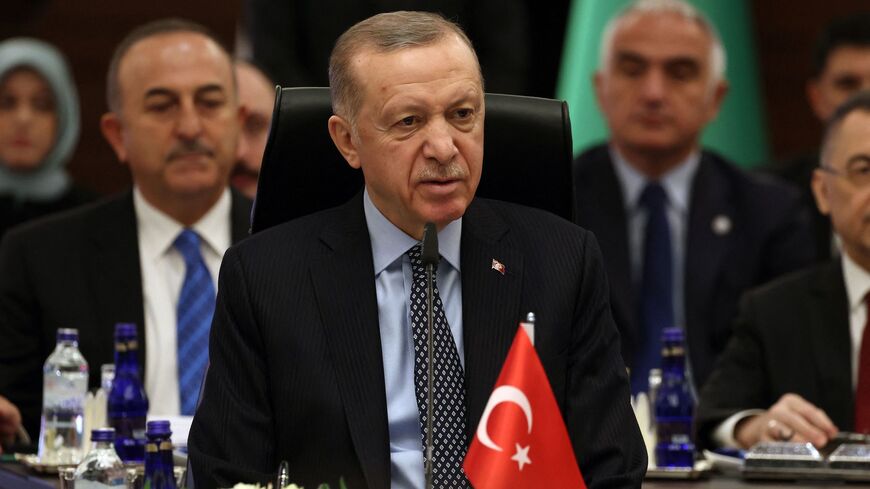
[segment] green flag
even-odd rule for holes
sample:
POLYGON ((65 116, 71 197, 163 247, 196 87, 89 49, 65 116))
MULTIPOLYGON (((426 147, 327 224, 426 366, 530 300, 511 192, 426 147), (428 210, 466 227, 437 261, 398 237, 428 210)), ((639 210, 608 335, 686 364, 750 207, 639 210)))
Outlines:
MULTIPOLYGON (((744 167, 768 162, 768 148, 766 128, 760 92, 750 13, 746 0, 689 0, 692 4, 703 12, 714 24, 722 37, 727 59, 726 77, 730 87, 717 118, 706 127, 702 137, 702 144, 721 153, 744 167)), ((568 102, 572 126, 574 150, 576 154, 593 144, 607 140, 608 130, 597 105, 592 82, 592 77, 598 65, 600 37, 607 21, 629 4, 629 0, 573 0, 569 15, 556 96, 568 102)))

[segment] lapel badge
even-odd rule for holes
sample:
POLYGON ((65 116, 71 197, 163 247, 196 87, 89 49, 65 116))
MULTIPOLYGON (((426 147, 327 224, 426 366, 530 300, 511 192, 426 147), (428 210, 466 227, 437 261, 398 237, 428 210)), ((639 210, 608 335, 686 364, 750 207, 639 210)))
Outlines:
POLYGON ((728 216, 719 214, 712 221, 711 226, 713 231, 715 235, 722 236, 726 235, 731 232, 732 226, 732 221, 728 216))
POLYGON ((504 264, 503 264, 499 261, 495 259, 492 259, 492 262, 491 269, 497 271, 504 276, 506 272, 506 268, 504 264))

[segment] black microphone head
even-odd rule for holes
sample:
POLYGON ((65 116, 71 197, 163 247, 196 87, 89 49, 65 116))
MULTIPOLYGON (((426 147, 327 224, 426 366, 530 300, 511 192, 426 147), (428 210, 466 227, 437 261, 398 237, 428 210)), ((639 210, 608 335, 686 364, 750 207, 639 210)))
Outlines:
POLYGON ((440 256, 438 245, 437 229, 434 223, 428 222, 424 226, 424 230, 421 249, 421 260, 424 265, 430 265, 437 266, 440 256))

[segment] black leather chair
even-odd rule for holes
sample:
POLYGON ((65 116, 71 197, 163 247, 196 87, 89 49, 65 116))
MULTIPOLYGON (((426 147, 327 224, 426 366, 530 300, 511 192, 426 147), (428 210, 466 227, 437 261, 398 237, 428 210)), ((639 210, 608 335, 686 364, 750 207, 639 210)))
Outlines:
MULTIPOLYGON (((328 88, 278 88, 271 130, 264 156, 252 218, 252 229, 254 233, 289 220, 344 203, 363 187, 362 173, 348 165, 333 144, 327 129, 327 120, 332 114, 328 88)), ((573 216, 573 196, 571 172, 572 145, 570 124, 566 102, 539 98, 494 94, 486 94, 484 165, 477 195, 544 209, 570 220, 573 216)))

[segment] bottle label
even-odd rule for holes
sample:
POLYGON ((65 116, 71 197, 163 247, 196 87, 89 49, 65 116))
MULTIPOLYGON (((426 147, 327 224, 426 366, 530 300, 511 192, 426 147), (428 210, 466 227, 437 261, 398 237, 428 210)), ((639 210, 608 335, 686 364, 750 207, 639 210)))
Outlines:
POLYGON ((115 349, 117 352, 121 352, 134 351, 138 349, 138 342, 135 340, 131 340, 126 342, 115 342, 115 349))
POLYGON ((74 489, 104 489, 125 488, 126 484, 123 479, 117 479, 104 482, 85 480, 75 480, 74 489))
POLYGON ((172 451, 173 447, 171 441, 167 440, 160 442, 159 450, 164 451, 172 451))
POLYGON ((662 357, 666 357, 685 356, 685 350, 682 345, 665 345, 662 349, 662 357))
POLYGON ((145 451, 148 453, 154 453, 158 452, 158 446, 154 443, 150 443, 150 442, 145 445, 145 451))
POLYGON ((88 382, 88 372, 68 372, 50 371, 44 375, 43 394, 43 408, 50 408, 62 410, 82 412, 84 399, 87 392, 88 382))

